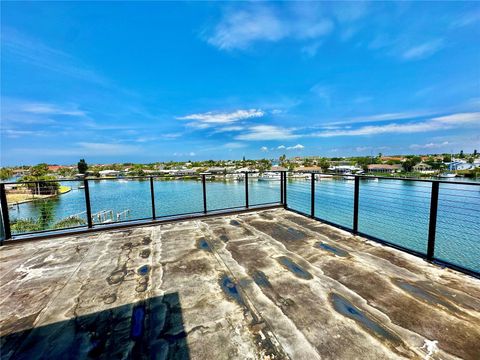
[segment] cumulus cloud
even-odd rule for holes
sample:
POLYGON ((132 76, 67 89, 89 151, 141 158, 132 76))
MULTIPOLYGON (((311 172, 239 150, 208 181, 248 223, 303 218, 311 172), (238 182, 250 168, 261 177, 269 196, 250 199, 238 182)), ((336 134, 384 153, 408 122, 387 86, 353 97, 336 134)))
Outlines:
POLYGON ((264 146, 263 146, 259 149, 263 152, 268 152, 268 147, 264 146))
POLYGON ((287 150, 301 150, 305 148, 303 145, 299 144, 297 144, 297 145, 289 147, 287 147, 287 150))
POLYGON ((280 150, 282 149, 284 149, 287 148, 283 145, 280 145, 276 148, 280 150))

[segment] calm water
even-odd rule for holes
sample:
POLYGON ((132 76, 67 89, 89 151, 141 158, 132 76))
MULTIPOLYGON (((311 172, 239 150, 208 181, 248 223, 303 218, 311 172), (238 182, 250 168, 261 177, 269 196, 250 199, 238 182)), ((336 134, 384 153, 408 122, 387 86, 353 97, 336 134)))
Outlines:
MULTIPOLYGON (((360 184, 359 231, 426 254, 427 245, 431 183, 394 180, 362 180, 360 184)), ((435 257, 475 270, 480 272, 480 186, 468 185, 440 184, 435 257)), ((148 181, 117 180, 113 181, 89 181, 92 213, 96 215, 95 222, 105 221, 105 217, 97 215, 104 210, 116 221, 150 218, 152 216, 150 194, 150 185, 148 181)), ((353 181, 341 180, 316 180, 315 216, 348 228, 352 228, 353 210, 353 181)), ((154 181, 156 217, 199 212, 203 211, 202 185, 200 181, 190 180, 178 181, 154 181)), ((245 184, 241 182, 207 182, 207 198, 208 210, 243 207, 245 203, 245 184)), ((72 191, 53 200, 55 216, 58 220, 73 214, 86 219, 84 190, 77 188, 83 183, 69 182, 63 185, 72 186, 72 191)), ((261 181, 251 180, 249 184, 249 205, 280 202, 280 181, 261 181)), ((287 201, 290 208, 310 214, 310 180, 289 180, 287 188, 287 201)), ((10 209, 10 219, 31 217, 37 218, 39 214, 39 202, 22 204, 16 209, 10 209)))

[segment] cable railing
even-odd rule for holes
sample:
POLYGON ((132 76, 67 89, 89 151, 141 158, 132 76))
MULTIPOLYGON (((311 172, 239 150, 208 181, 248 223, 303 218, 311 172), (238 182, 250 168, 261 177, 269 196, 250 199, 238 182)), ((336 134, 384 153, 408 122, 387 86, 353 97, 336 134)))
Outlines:
POLYGON ((8 183, 0 183, 0 195, 2 214, 2 238, 8 241, 45 233, 99 230, 113 226, 199 217, 211 214, 241 211, 281 206, 285 208, 382 243, 477 276, 480 270, 480 183, 472 182, 343 175, 321 176, 314 173, 295 173, 282 171, 259 173, 230 173, 215 175, 207 174, 166 176, 162 175, 118 178, 94 178, 8 183))
POLYGON ((385 177, 338 175, 328 178, 317 177, 311 173, 310 187, 306 182, 299 183, 289 180, 287 184, 287 208, 294 211, 352 232, 368 238, 458 270, 478 276, 480 271, 480 182, 452 181, 417 179, 404 179, 385 177))

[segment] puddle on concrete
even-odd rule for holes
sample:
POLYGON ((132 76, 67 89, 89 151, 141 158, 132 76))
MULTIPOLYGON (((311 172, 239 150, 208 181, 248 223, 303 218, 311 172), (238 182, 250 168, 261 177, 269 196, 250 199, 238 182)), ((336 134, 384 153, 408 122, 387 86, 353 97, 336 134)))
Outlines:
POLYGON ((396 344, 400 344, 401 342, 400 338, 386 329, 363 313, 361 310, 356 307, 344 297, 335 293, 330 294, 330 299, 332 303, 334 308, 337 312, 354 320, 358 323, 364 328, 371 333, 373 332, 376 336, 390 341, 396 344))
POLYGON ((148 265, 144 265, 140 267, 137 271, 138 274, 142 276, 144 276, 148 273, 150 268, 149 267, 148 265))
POLYGON ((257 270, 259 271, 255 271, 252 276, 253 279, 256 284, 262 287, 271 287, 271 284, 268 279, 264 272, 257 270))
POLYGON ((211 252, 212 251, 209 244, 208 243, 205 238, 201 237, 197 242, 197 247, 200 249, 211 252))
POLYGON ((220 240, 226 243, 227 242, 229 241, 229 237, 227 235, 223 234, 221 235, 220 236, 220 240))
POLYGON ((278 261, 295 275, 300 278, 307 280, 309 280, 313 278, 313 277, 310 273, 294 262, 294 261, 287 257, 283 256, 277 258, 277 262, 278 261))
POLYGON ((236 220, 230 220, 230 225, 236 226, 240 226, 240 223, 236 220))
POLYGON ((322 249, 341 257, 348 257, 348 252, 333 246, 320 242, 316 242, 318 243, 315 243, 314 247, 322 249))
POLYGON ((135 340, 137 340, 142 337, 144 330, 145 307, 146 306, 142 303, 136 305, 135 306, 132 312, 131 325, 131 338, 135 340))
POLYGON ((104 298, 103 299, 105 304, 110 304, 114 303, 117 299, 117 298, 116 294, 111 294, 104 296, 104 298))
POLYGON ((245 306, 245 304, 241 294, 237 286, 227 275, 223 275, 220 280, 220 284, 222 289, 227 295, 229 297, 235 300, 239 305, 244 306, 245 306))
POLYGON ((143 249, 140 253, 140 257, 144 258, 148 258, 150 256, 151 250, 149 249, 143 249))
POLYGON ((454 311, 456 308, 446 301, 441 299, 435 295, 427 291, 422 288, 399 279, 395 279, 394 283, 403 290, 412 296, 416 298, 424 301, 430 304, 436 305, 440 305, 446 308, 454 311))

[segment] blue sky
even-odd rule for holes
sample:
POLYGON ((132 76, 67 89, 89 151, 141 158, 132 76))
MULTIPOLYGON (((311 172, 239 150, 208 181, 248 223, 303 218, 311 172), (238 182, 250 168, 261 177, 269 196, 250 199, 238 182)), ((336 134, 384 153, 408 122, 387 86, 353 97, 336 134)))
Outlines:
POLYGON ((82 156, 89 162, 148 162, 174 160, 249 158, 307 155, 338 156, 466 151, 480 147, 480 2, 403 2, 231 3, 207 2, 163 3, 2 2, 1 21, 1 165, 48 163, 74 163, 82 156))

